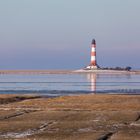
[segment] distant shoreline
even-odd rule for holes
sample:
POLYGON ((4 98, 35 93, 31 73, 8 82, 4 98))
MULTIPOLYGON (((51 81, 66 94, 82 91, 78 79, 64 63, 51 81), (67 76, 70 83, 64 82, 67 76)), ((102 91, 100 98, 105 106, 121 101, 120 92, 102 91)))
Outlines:
POLYGON ((0 74, 68 74, 83 73, 88 73, 103 74, 140 74, 140 70, 125 71, 121 70, 85 70, 82 69, 78 70, 0 70, 0 74))

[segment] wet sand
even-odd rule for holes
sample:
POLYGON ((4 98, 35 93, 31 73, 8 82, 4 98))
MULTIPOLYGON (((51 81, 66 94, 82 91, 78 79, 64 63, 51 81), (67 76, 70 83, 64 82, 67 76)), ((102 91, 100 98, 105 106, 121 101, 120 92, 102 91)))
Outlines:
POLYGON ((101 95, 87 95, 67 96, 52 98, 43 97, 31 95, 0 95, 0 139, 2 140, 6 139, 39 140, 109 140, 139 140, 140 136, 140 95, 101 95))

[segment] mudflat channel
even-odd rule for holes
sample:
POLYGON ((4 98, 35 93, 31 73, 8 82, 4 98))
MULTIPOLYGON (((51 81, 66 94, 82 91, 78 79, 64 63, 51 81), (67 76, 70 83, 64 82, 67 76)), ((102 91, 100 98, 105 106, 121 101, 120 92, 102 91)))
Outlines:
POLYGON ((8 139, 12 139, 33 140, 140 140, 140 96, 138 95, 102 95, 104 94, 96 95, 84 95, 68 96, 64 96, 52 98, 30 95, 0 95, 0 140, 8 139))

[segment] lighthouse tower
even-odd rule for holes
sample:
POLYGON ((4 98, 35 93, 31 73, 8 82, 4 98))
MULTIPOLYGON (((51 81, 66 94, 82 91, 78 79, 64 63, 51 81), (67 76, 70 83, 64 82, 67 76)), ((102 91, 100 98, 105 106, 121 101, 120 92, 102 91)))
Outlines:
POLYGON ((96 43, 95 39, 93 39, 91 45, 91 60, 89 66, 86 67, 86 69, 92 70, 97 69, 100 67, 97 65, 96 56, 96 43))

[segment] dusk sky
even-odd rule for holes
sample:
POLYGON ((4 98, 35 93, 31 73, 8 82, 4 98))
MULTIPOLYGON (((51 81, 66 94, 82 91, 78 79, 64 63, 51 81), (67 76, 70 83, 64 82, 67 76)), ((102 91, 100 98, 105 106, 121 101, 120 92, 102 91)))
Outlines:
POLYGON ((79 69, 84 67, 90 63, 90 45, 93 38, 96 38, 97 48, 97 63, 102 67, 111 67, 122 66, 120 67, 130 66, 134 69, 140 69, 140 0, 0 0, 0 69, 79 69))

